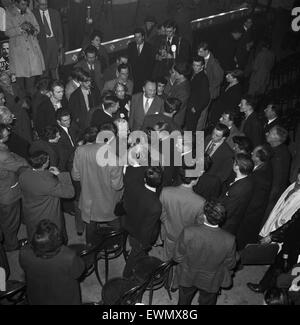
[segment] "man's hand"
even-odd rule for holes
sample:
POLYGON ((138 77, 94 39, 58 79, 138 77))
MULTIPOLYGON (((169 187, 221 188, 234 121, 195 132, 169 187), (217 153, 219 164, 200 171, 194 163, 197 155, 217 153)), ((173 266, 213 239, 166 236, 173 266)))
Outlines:
POLYGON ((266 244, 271 243, 272 239, 271 241, 271 235, 270 237, 269 235, 265 237, 260 240, 261 245, 262 244, 266 244))
POLYGON ((58 168, 53 166, 52 165, 49 169, 50 172, 56 176, 60 174, 60 172, 58 168))

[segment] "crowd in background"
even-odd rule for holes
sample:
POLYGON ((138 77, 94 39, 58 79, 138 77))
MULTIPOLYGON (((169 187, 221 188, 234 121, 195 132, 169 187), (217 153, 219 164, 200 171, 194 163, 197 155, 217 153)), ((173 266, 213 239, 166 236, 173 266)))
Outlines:
POLYGON ((289 147, 289 131, 284 119, 281 105, 270 98, 261 109, 258 105, 269 86, 271 71, 276 61, 268 35, 257 36, 254 18, 250 16, 231 30, 226 39, 220 39, 218 57, 210 49, 209 41, 200 41, 195 49, 180 33, 175 23, 169 20, 157 25, 154 17, 146 17, 144 28, 134 29, 134 38, 124 53, 120 53, 112 65, 102 44, 102 32, 94 30, 85 41, 81 60, 75 64, 66 83, 59 80, 58 68, 62 61, 63 37, 58 11, 47 7, 47 0, 37 0, 38 7, 31 13, 26 0, 17 0, 7 13, 7 28, 5 33, 9 38, 9 53, 10 71, 0 72, 0 228, 4 236, 3 246, 6 251, 18 250, 22 245, 17 237, 21 221, 25 224, 29 243, 20 250, 20 263, 25 272, 30 304, 45 303, 80 304, 78 279, 83 270, 83 263, 67 245, 68 239, 63 212, 74 215, 78 234, 85 233, 87 245, 93 246, 98 235, 104 235, 107 229, 125 229, 129 236, 130 252, 122 276, 131 279, 133 268, 138 259, 148 254, 157 241, 162 241, 165 261, 172 259, 179 264, 175 268, 174 290, 179 289, 179 304, 190 304, 196 292, 199 291, 199 304, 215 304, 220 288, 230 286, 233 271, 239 267, 239 252, 252 243, 284 242, 276 260, 259 284, 248 283, 249 288, 256 292, 264 292, 276 285, 276 280, 282 269, 282 255, 288 254, 289 270, 298 262, 300 243, 297 237, 299 221, 300 165, 297 159, 298 146, 292 156, 289 147), (197 175, 187 176, 190 169, 184 162, 187 155, 194 155, 196 150, 195 131, 204 131, 204 168, 197 175), (104 147, 114 156, 124 158, 120 145, 116 151, 113 144, 125 142, 127 166, 99 164, 98 151, 104 147), (65 293, 55 300, 55 288, 49 290, 48 296, 40 289, 55 280, 60 282, 65 293), (158 141, 158 151, 148 151, 145 145, 146 141, 158 141), (126 212, 117 217, 115 208, 121 201, 126 212), (131 137, 130 132, 143 130, 146 138, 131 137), (158 161, 157 166, 145 166, 148 159, 158 161), (176 166, 173 159, 178 154, 183 166, 176 166), (169 141, 173 145, 166 154, 163 144, 169 141), (57 265, 71 271, 68 278, 57 265), (178 131, 176 138, 170 137, 172 131, 178 131), (191 131, 188 137, 183 135, 183 131, 191 131), (166 155, 170 163, 164 163, 166 155))

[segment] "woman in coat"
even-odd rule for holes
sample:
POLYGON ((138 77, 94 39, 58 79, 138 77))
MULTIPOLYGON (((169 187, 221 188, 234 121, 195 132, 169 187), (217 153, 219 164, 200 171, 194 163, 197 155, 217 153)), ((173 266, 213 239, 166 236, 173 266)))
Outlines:
POLYGON ((39 26, 33 14, 28 8, 28 0, 16 0, 14 5, 7 9, 6 14, 6 29, 5 33, 9 38, 9 52, 10 72, 16 76, 18 84, 29 93, 32 94, 34 85, 34 77, 42 74, 45 69, 45 66, 42 53, 36 36, 39 32, 39 26))

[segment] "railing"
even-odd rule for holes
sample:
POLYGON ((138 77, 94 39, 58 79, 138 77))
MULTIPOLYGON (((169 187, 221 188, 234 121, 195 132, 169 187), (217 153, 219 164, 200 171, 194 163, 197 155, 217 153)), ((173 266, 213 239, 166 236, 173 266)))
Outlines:
MULTIPOLYGON (((249 7, 244 7, 238 9, 213 15, 206 17, 201 18, 191 21, 191 25, 193 30, 197 30, 197 29, 209 27, 213 25, 240 18, 248 15, 250 11, 249 7)), ((117 39, 102 43, 105 47, 108 53, 112 53, 120 51, 126 49, 130 41, 132 41, 135 35, 129 35, 129 36, 117 39)), ((65 65, 73 64, 77 62, 79 54, 82 50, 81 48, 65 52, 65 65)))

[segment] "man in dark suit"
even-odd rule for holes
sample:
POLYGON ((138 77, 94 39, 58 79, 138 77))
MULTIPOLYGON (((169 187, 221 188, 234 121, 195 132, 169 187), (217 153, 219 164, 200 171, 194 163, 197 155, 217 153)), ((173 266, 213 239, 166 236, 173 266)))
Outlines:
POLYGON ((210 99, 209 84, 207 76, 204 71, 205 62, 204 58, 197 55, 193 59, 193 73, 190 84, 191 88, 191 92, 187 107, 185 126, 185 130, 195 131, 197 126, 198 120, 203 110, 209 105, 210 99))
POLYGON ((205 71, 207 75, 209 81, 210 93, 211 99, 214 99, 218 97, 220 92, 220 87, 223 81, 224 73, 224 72, 220 65, 218 61, 214 56, 206 42, 201 42, 198 46, 197 50, 197 54, 203 57, 205 61, 205 71))
POLYGON ((282 124, 281 123, 281 120, 280 120, 282 112, 282 111, 281 107, 277 104, 273 103, 269 103, 265 109, 264 110, 266 121, 265 119, 264 128, 264 132, 265 134, 269 132, 272 128, 273 126, 282 124))
POLYGON ((156 95, 156 85, 155 81, 147 80, 143 88, 143 93, 135 94, 132 98, 130 110, 129 123, 129 128, 133 131, 141 129, 144 121, 145 116, 148 115, 155 114, 163 112, 164 107, 164 103, 162 99, 156 95))
POLYGON ((263 126, 256 113, 254 110, 255 104, 254 99, 252 96, 246 95, 244 96, 243 96, 239 105, 241 114, 242 113, 244 113, 245 117, 243 121, 242 120, 241 130, 245 135, 245 136, 249 138, 252 144, 253 148, 257 147, 259 145, 263 144, 265 141, 263 126))
POLYGON ((236 235, 252 196, 254 186, 253 179, 249 177, 253 170, 254 164, 251 158, 247 155, 241 153, 237 154, 236 153, 233 169, 236 175, 234 182, 230 184, 228 191, 222 194, 221 201, 225 207, 227 214, 227 218, 225 224, 221 227, 227 231, 234 235, 236 235))
POLYGON ((92 81, 93 87, 97 88, 97 90, 101 92, 103 88, 104 84, 104 83, 101 64, 99 60, 97 58, 97 50, 92 44, 85 49, 84 54, 84 59, 78 62, 75 66, 75 68, 80 68, 90 74, 92 81))
POLYGON ((275 259, 275 263, 270 266, 258 284, 249 282, 247 284, 248 288, 254 292, 259 293, 264 293, 268 289, 276 286, 277 279, 280 274, 286 271, 284 268, 284 254, 288 255, 287 262, 287 267, 289 272, 297 262, 300 252, 300 243, 299 239, 300 223, 300 211, 298 210, 294 215, 291 220, 284 224, 269 235, 261 240, 262 243, 269 243, 274 242, 283 243, 282 248, 275 259))
POLYGON ((63 34, 60 15, 58 11, 54 9, 48 8, 48 0, 37 0, 37 8, 32 11, 39 25, 40 31, 37 36, 39 43, 41 49, 43 54, 46 70, 47 73, 54 79, 58 79, 58 64, 62 64, 62 60, 64 55, 63 44, 63 34))
POLYGON ((60 171, 71 171, 72 165, 71 159, 74 152, 76 148, 79 134, 79 130, 76 124, 72 123, 70 112, 63 109, 61 109, 56 112, 56 116, 57 124, 59 129, 60 137, 58 141, 59 163, 58 167, 60 171))
POLYGON ((31 240, 39 221, 46 218, 56 224, 61 231, 66 243, 67 237, 64 217, 61 208, 60 198, 72 198, 75 193, 69 173, 64 172, 60 173, 56 167, 52 167, 50 171, 47 169, 49 165, 49 155, 41 150, 40 152, 33 153, 29 160, 31 167, 22 172, 19 178, 19 182, 23 196, 22 203, 24 215, 24 222, 26 226, 28 238, 31 240))
POLYGON ((108 94, 103 98, 102 103, 102 107, 94 111, 94 112, 91 118, 91 122, 90 124, 91 126, 95 126, 99 129, 104 124, 109 123, 113 123, 114 119, 113 115, 118 111, 119 105, 118 98, 112 95, 108 94))
POLYGON ((124 192, 124 207, 127 213, 122 222, 123 227, 129 234, 129 240, 132 248, 127 260, 123 273, 123 277, 130 277, 132 274, 132 270, 138 258, 146 255, 156 241, 160 230, 160 218, 162 210, 162 207, 156 192, 162 181, 162 170, 158 167, 148 167, 145 172, 144 177, 145 184, 140 186, 132 186, 134 184, 128 183, 124 192))
POLYGON ((220 119, 219 118, 220 123, 224 124, 225 125, 229 128, 230 132, 229 136, 227 137, 226 141, 231 148, 233 150, 234 150, 234 146, 233 137, 237 136, 241 136, 244 134, 243 133, 239 131, 238 127, 240 124, 241 117, 239 112, 235 110, 229 110, 231 109, 225 109, 220 119))
POLYGON ((89 125, 91 116, 95 109, 99 108, 100 103, 101 99, 100 91, 96 88, 92 87, 92 80, 90 74, 82 70, 78 75, 78 80, 81 86, 75 90, 72 94, 69 101, 69 108, 73 120, 78 126, 82 133, 89 125))
POLYGON ((271 162, 273 173, 273 177, 272 186, 268 202, 268 205, 265 212, 265 218, 267 218, 281 195, 287 187, 289 180, 289 173, 291 161, 291 156, 287 146, 285 143, 287 139, 288 135, 288 131, 281 127, 276 125, 268 132, 267 137, 267 141, 270 145, 272 149, 272 155, 271 162))
POLYGON ((216 54, 224 71, 230 71, 236 69, 236 64, 235 60, 234 60, 238 43, 243 33, 242 29, 238 27, 231 30, 228 34, 228 32, 218 39, 218 43, 216 45, 216 54))
POLYGON ((56 124, 56 111, 62 108, 67 109, 68 104, 64 97, 64 86, 62 82, 58 80, 54 80, 50 86, 50 97, 47 96, 45 100, 41 102, 37 109, 36 116, 34 123, 36 129, 39 136, 42 137, 44 132, 45 127, 56 124))
POLYGON ((265 210, 267 206, 272 183, 272 168, 270 162, 270 153, 266 146, 258 146, 253 150, 252 157, 254 164, 254 169, 251 176, 254 183, 254 188, 252 197, 245 213, 245 215, 237 233, 237 243, 238 251, 242 249, 249 243, 257 243, 259 232, 260 231, 265 210))
POLYGON ((203 220, 197 224, 185 227, 177 241, 173 259, 179 263, 176 269, 176 279, 179 285, 179 298, 178 305, 190 305, 195 294, 199 290, 199 296, 198 301, 199 305, 215 305, 217 301, 217 296, 221 287, 228 287, 232 284, 231 271, 235 266, 236 262, 236 258, 235 237, 218 227, 225 221, 226 215, 225 208, 219 203, 211 201, 206 203, 204 207, 204 213, 201 217, 203 220))
POLYGON ((190 89, 190 82, 188 78, 190 74, 190 65, 185 62, 177 62, 173 67, 171 71, 171 75, 167 84, 164 90, 164 94, 167 98, 172 97, 179 99, 181 101, 181 105, 180 109, 174 117, 175 122, 181 127, 183 127, 185 120, 187 105, 191 90, 190 89))
POLYGON ((213 134, 205 139, 205 154, 211 157, 212 165, 206 173, 212 175, 218 176, 222 184, 228 179, 231 173, 233 164, 233 158, 234 154, 232 150, 226 141, 227 137, 229 136, 230 132, 227 126, 223 124, 218 123, 212 132, 213 134))
POLYGON ((145 34, 144 30, 140 28, 136 28, 134 32, 134 38, 135 40, 128 45, 128 58, 132 71, 134 86, 133 93, 137 93, 141 91, 145 81, 151 78, 153 69, 154 61, 154 54, 151 45, 144 40, 145 34))
POLYGON ((179 35, 176 35, 176 23, 173 21, 169 20, 164 24, 166 36, 165 42, 166 44, 166 48, 169 60, 170 59, 174 59, 174 62, 190 62, 191 60, 191 48, 189 43, 186 39, 179 35))
POLYGON ((253 23, 252 18, 249 17, 244 23, 242 27, 243 32, 242 36, 239 40, 237 47, 235 58, 235 60, 239 69, 243 70, 245 69, 247 65, 250 52, 254 44, 254 35, 253 26, 252 28, 253 23))
POLYGON ((27 294, 29 305, 81 305, 80 285, 78 279, 85 269, 85 264, 83 259, 75 253, 76 251, 63 245, 57 225, 50 221, 43 219, 39 223, 33 237, 32 245, 27 245, 21 249, 19 257, 20 265, 26 274, 27 294))

